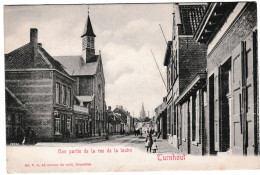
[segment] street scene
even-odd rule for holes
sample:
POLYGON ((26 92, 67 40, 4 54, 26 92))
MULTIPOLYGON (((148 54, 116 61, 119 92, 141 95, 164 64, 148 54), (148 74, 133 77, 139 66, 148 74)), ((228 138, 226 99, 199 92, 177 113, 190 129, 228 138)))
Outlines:
POLYGON ((255 2, 206 2, 200 3, 129 4, 91 5, 48 5, 4 6, 5 52, 5 67, 6 145, 42 147, 109 146, 117 145, 136 148, 146 153, 176 153, 199 156, 210 155, 216 156, 223 155, 258 156, 260 152, 258 70, 257 6, 255 2))

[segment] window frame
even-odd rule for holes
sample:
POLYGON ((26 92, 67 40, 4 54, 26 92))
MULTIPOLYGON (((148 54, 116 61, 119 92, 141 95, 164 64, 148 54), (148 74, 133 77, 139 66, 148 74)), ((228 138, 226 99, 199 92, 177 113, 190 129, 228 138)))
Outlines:
POLYGON ((55 100, 56 104, 60 104, 60 99, 61 101, 60 96, 60 83, 56 82, 55 91, 55 97, 56 99, 55 100))
POLYGON ((59 114, 56 118, 55 116, 55 130, 54 128, 55 135, 62 135, 61 130, 61 117, 59 114))

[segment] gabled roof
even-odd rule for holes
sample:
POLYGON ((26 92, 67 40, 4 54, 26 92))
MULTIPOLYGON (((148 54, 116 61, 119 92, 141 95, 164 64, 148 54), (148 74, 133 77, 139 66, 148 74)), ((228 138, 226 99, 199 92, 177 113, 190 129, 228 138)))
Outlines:
POLYGON ((58 61, 54 60, 52 56, 51 56, 38 44, 36 47, 36 53, 34 57, 32 51, 33 51, 33 47, 31 43, 28 43, 23 46, 19 48, 18 48, 11 52, 5 55, 5 69, 21 69, 40 68, 53 68, 67 75, 69 74, 64 70, 62 66, 58 61))
POLYGON ((88 16, 87 21, 86 21, 83 33, 81 37, 84 37, 85 35, 90 36, 96 37, 96 35, 94 34, 91 22, 89 15, 88 16))
POLYGON ((98 60, 100 56, 101 55, 96 55, 92 57, 88 63, 84 63, 83 58, 80 56, 54 56, 54 58, 62 64, 69 75, 74 76, 88 75, 92 75, 96 74, 97 69, 98 65, 98 60))
POLYGON ((202 19, 204 14, 206 10, 206 4, 190 5, 189 6, 187 2, 187 5, 179 5, 180 18, 181 22, 181 29, 179 34, 184 35, 192 35, 196 32, 197 28, 200 23, 201 19, 202 19))
POLYGON ((127 123, 127 121, 125 117, 122 117, 122 115, 118 115, 117 113, 113 113, 115 114, 115 118, 116 116, 121 122, 126 123, 127 123))

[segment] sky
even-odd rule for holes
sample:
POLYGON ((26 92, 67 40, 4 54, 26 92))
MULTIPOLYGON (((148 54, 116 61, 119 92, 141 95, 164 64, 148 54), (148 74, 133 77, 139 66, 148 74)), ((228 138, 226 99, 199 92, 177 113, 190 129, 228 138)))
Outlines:
MULTIPOLYGON (((158 24, 161 24, 167 41, 172 39, 172 18, 173 4, 110 4, 100 5, 89 5, 89 12, 94 32, 96 35, 95 46, 97 55, 101 51, 105 80, 106 104, 114 109, 117 105, 121 105, 129 111, 134 117, 139 117, 141 109, 142 101, 147 114, 148 110, 152 118, 155 108, 162 103, 163 97, 167 95, 167 92, 153 58, 151 51, 152 50, 157 61, 165 82, 166 82, 166 68, 163 64, 164 57, 166 49, 166 43, 160 28, 158 24)), ((42 43, 43 47, 51 56, 74 55, 81 55, 82 52, 81 37, 88 14, 88 5, 36 5, 32 6, 4 6, 4 52, 8 53, 15 49, 20 47, 29 42, 30 28, 38 28, 38 42, 42 43)))

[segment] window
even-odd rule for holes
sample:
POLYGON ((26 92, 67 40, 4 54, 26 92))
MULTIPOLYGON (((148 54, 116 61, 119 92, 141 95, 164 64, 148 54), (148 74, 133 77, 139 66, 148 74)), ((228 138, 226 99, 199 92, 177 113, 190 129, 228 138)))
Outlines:
POLYGON ((98 97, 100 100, 102 93, 102 91, 100 83, 98 86, 98 97))
POLYGON ((61 134, 61 120, 60 116, 56 118, 55 119, 55 134, 61 134))
POLYGON ((192 131, 192 141, 195 141, 196 139, 196 122, 195 107, 196 107, 195 104, 196 96, 193 96, 192 98, 192 102, 191 106, 192 106, 191 114, 191 118, 192 122, 191 121, 192 127, 192 129, 191 127, 192 131))
POLYGON ((205 91, 203 91, 203 97, 204 107, 207 106, 207 92, 205 91))
POLYGON ((197 143, 199 143, 200 133, 200 92, 198 89, 196 96, 196 139, 197 143))
POLYGON ((85 49, 87 45, 87 38, 85 37, 83 37, 82 48, 85 49))
POLYGON ((192 117, 192 141, 198 143, 200 142, 200 113, 201 111, 200 106, 201 102, 200 95, 201 94, 199 90, 195 93, 197 94, 193 96, 192 103, 193 103, 192 106, 193 110, 192 108, 192 115, 191 113, 192 117))
POLYGON ((63 84, 61 87, 61 98, 62 96, 61 100, 62 99, 61 103, 64 104, 66 104, 66 88, 63 84))
POLYGON ((60 102, 60 84, 58 83, 56 83, 56 104, 59 104, 60 102))
POLYGON ((92 48, 94 48, 94 39, 95 38, 91 37, 91 41, 90 46, 92 48))
POLYGON ((22 115, 20 114, 16 114, 16 123, 22 123, 22 115))
POLYGON ((88 131, 88 123, 86 119, 85 121, 85 133, 89 132, 88 131))
POLYGON ((82 127, 81 129, 82 125, 82 119, 80 118, 78 122, 78 133, 81 133, 82 131, 82 127))
POLYGON ((67 95, 67 100, 66 104, 69 106, 71 106, 71 89, 69 88, 67 88, 67 93, 66 97, 67 95))
POLYGON ((87 38, 87 48, 90 48, 90 41, 91 43, 90 39, 91 40, 89 36, 87 38))

